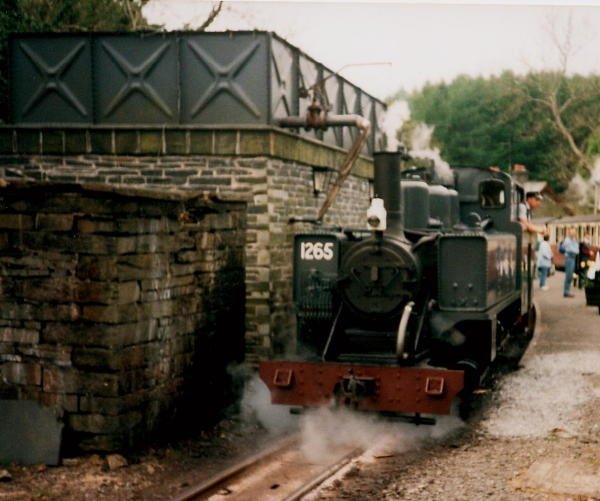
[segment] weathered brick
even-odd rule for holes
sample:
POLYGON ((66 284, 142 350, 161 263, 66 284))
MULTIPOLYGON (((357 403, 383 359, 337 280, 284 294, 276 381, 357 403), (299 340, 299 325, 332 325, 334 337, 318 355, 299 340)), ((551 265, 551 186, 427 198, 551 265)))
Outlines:
POLYGON ((78 218, 76 222, 76 231, 80 233, 111 233, 115 231, 115 224, 113 219, 98 219, 78 218))
POLYGON ((72 214, 51 214, 37 213, 35 221, 35 228, 39 230, 54 231, 71 231, 73 227, 73 222, 74 218, 72 214))
POLYGON ((88 321, 113 324, 124 323, 128 321, 137 320, 142 318, 139 310, 137 304, 125 304, 121 305, 84 305, 82 309, 81 318, 88 321))
POLYGON ((148 391, 141 391, 136 394, 117 397, 103 397, 87 395, 82 395, 79 400, 79 410, 83 413, 93 413, 113 416, 121 414, 126 411, 140 406, 144 401, 148 399, 148 391))
POLYGON ((9 154, 13 153, 13 130, 0 130, 0 154, 9 154))
POLYGON ((157 155, 162 153, 163 148, 162 131, 154 131, 140 130, 139 133, 139 150, 141 154, 150 154, 157 155))
POLYGON ((60 392, 56 393, 40 392, 39 401, 41 405, 55 409, 59 409, 68 412, 73 413, 79 411, 79 400, 78 395, 68 394, 60 392))
POLYGON ((188 285, 196 283, 194 275, 188 274, 187 275, 177 276, 171 276, 159 279, 150 279, 142 280, 140 283, 142 291, 153 290, 153 291, 166 290, 176 287, 188 285))
POLYGON ((71 357, 72 347, 70 346, 47 344, 36 344, 33 346, 19 346, 18 351, 24 355, 48 362, 49 362, 59 367, 67 367, 71 366, 71 357))
POLYGON ((117 155, 122 154, 135 154, 139 152, 138 143, 138 136, 137 131, 123 130, 118 130, 114 132, 115 138, 115 152, 117 155))
POLYGON ((42 140, 42 154, 62 154, 64 151, 64 134, 62 131, 48 130, 42 132, 41 136, 42 140))
MULTIPOLYGON (((80 256, 76 271, 76 276, 81 279, 86 279, 104 281, 114 279, 120 276, 117 267, 118 258, 115 256, 80 256)), ((125 281, 133 277, 124 277, 125 281)))
POLYGON ((80 234, 75 236, 72 243, 74 249, 78 252, 90 254, 125 254, 134 252, 136 249, 136 240, 134 237, 104 236, 93 234, 90 235, 80 234))
POLYGON ((74 366, 88 370, 102 370, 121 371, 144 367, 151 361, 156 359, 160 355, 161 349, 161 344, 157 343, 148 343, 141 345, 133 345, 117 350, 111 348, 91 347, 85 346, 75 347, 72 357, 74 366))
POLYGON ((90 138, 91 148, 94 153, 99 154, 110 154, 114 153, 113 148, 113 135, 111 131, 92 130, 90 133, 90 138))
POLYGON ((213 131, 205 131, 192 130, 190 133, 190 152, 193 154, 212 154, 213 131))
POLYGON ((0 214, 0 229, 24 230, 28 230, 34 228, 34 222, 33 217, 29 215, 19 214, 5 214, 0 214))
MULTIPOLYGON (((173 315, 176 310, 176 304, 171 300, 161 300, 142 304, 140 308, 140 319, 154 319, 173 315)), ((184 313, 189 314, 194 310, 190 310, 184 313)))
POLYGON ((39 363, 19 363, 9 362, 0 365, 0 373, 2 376, 2 380, 9 384, 26 385, 41 385, 42 381, 42 371, 39 363))
MULTIPOLYGON (((39 342, 39 330, 10 327, 0 327, 0 342, 31 344, 35 344, 39 342)), ((2 309, 0 309, 0 314, 2 314, 2 309)))
POLYGON ((173 233, 179 230, 179 223, 176 221, 167 217, 161 217, 159 218, 154 218, 134 219, 130 218, 124 219, 119 219, 115 220, 116 230, 121 233, 138 234, 150 233, 154 234, 173 233))
POLYGON ((136 321, 131 318, 125 323, 113 325, 101 324, 94 325, 82 324, 68 324, 56 322, 50 322, 46 324, 41 333, 43 342, 68 344, 75 346, 92 346, 107 347, 113 349, 124 346, 153 341, 159 336, 157 320, 136 321))
POLYGON ((171 130, 165 132, 166 152, 168 154, 187 154, 187 132, 183 130, 171 130))
POLYGON ((122 280, 148 279, 155 278, 164 278, 168 276, 169 272, 169 258, 167 254, 161 253, 157 253, 151 254, 146 253, 127 256, 123 256, 118 259, 115 267, 118 277, 122 280))
POLYGON ((163 289, 154 291, 142 292, 140 299, 145 302, 150 302, 162 300, 173 299, 180 297, 180 296, 193 294, 197 292, 198 288, 196 285, 192 285, 184 287, 176 287, 167 289, 163 289))
POLYGON ((75 431, 82 432, 100 434, 105 434, 118 432, 123 430, 127 430, 139 424, 142 419, 142 414, 138 411, 131 411, 125 414, 117 416, 108 416, 101 414, 73 414, 68 416, 68 423, 71 429, 75 431))
POLYGON ((241 131, 240 136, 239 153, 243 155, 254 155, 261 156, 270 154, 270 143, 271 135, 270 131, 241 131))
POLYGON ((32 154, 37 154, 41 153, 40 131, 36 130, 17 130, 17 152, 25 154, 29 153, 32 154))
POLYGON ((72 130, 64 130, 65 138, 65 154, 73 154, 86 153, 87 147, 87 137, 85 131, 72 130))
POLYGON ((86 393, 103 396, 118 396, 120 393, 119 386, 119 379, 118 375, 101 373, 85 372, 70 368, 43 367, 43 391, 51 393, 86 393))
POLYGON ((132 303, 138 300, 140 296, 140 288, 138 283, 134 281, 113 283, 109 282, 77 281, 75 291, 75 301, 82 303, 88 303, 92 302, 110 304, 121 304, 132 303))

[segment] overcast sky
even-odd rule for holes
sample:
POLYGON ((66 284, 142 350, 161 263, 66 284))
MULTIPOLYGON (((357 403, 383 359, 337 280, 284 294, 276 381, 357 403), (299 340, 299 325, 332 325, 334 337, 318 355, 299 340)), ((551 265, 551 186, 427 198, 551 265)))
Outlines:
MULTIPOLYGON (((556 67, 557 51, 551 42, 549 31, 560 34, 571 16, 575 35, 573 41, 578 50, 570 60, 570 69, 584 74, 600 73, 600 0, 586 0, 578 2, 530 1, 527 6, 520 2, 428 2, 390 1, 386 2, 226 1, 223 11, 210 27, 211 31, 254 29, 273 31, 330 69, 337 70, 346 65, 383 62, 389 64, 349 67, 340 72, 344 77, 378 98, 384 99, 401 88, 412 90, 428 82, 450 81, 462 72, 472 76, 496 74, 507 68, 522 73, 532 69, 547 69, 556 67)), ((201 0, 151 0, 144 13, 151 22, 165 24, 167 29, 182 29, 186 23, 198 25, 214 3, 201 0)))

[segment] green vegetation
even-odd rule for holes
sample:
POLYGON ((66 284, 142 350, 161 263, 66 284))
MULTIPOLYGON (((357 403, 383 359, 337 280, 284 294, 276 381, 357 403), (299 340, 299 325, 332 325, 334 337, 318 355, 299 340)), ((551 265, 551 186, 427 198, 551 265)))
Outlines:
POLYGON ((563 191, 576 173, 588 179, 593 170, 593 160, 600 150, 600 76, 567 76, 561 72, 530 73, 523 76, 505 72, 498 76, 485 79, 459 76, 450 83, 428 84, 408 97, 413 119, 399 131, 399 140, 409 144, 410 131, 421 122, 435 127, 432 140, 444 159, 452 165, 498 166, 505 169, 514 164, 526 164, 533 179, 548 181, 556 191, 563 191))

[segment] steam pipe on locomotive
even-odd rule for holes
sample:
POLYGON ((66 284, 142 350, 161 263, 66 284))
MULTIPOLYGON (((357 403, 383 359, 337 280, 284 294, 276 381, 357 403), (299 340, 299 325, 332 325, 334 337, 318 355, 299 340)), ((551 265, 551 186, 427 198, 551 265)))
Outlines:
POLYGON ((448 414, 456 396, 468 394, 477 384, 503 344, 512 336, 529 338, 536 315, 526 291, 531 280, 522 250, 525 242, 520 225, 511 220, 511 203, 516 186, 508 174, 486 169, 454 169, 452 175, 430 179, 401 172, 399 153, 375 153, 374 189, 377 195, 367 213, 366 230, 321 230, 296 236, 294 252, 294 297, 297 313, 297 354, 290 360, 273 360, 260 363, 260 376, 270 390, 273 403, 307 407, 325 405, 333 401, 359 409, 410 414, 420 419, 421 413, 448 414))

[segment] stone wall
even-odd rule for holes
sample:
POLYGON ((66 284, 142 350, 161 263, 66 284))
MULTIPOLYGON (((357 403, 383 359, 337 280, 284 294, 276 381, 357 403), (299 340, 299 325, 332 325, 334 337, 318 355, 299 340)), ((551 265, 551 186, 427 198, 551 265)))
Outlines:
MULTIPOLYGON (((166 190, 174 187, 183 190, 209 190, 228 198, 238 198, 248 203, 246 257, 246 359, 250 363, 283 351, 293 342, 294 324, 291 281, 292 241, 294 232, 306 230, 307 226, 287 224, 290 217, 315 217, 326 194, 314 195, 312 183, 312 168, 330 168, 333 175, 346 156, 344 150, 277 128, 208 128, 198 127, 176 128, 100 128, 37 128, 0 126, 0 177, 10 180, 23 178, 53 182, 100 182, 115 186, 160 187, 166 190)), ((366 157, 360 157, 325 219, 325 223, 359 227, 368 204, 369 180, 372 176, 372 160, 366 157)))
MULTIPOLYGON (((0 399, 34 400, 56 409, 65 418, 65 446, 86 450, 113 450, 135 445, 179 417, 187 416, 200 400, 204 417, 221 405, 226 364, 244 358, 244 257, 246 204, 220 201, 208 195, 74 184, 12 182, 0 192, 0 399)), ((22 163, 24 170, 37 163, 53 166, 57 159, 38 158, 22 163)))

